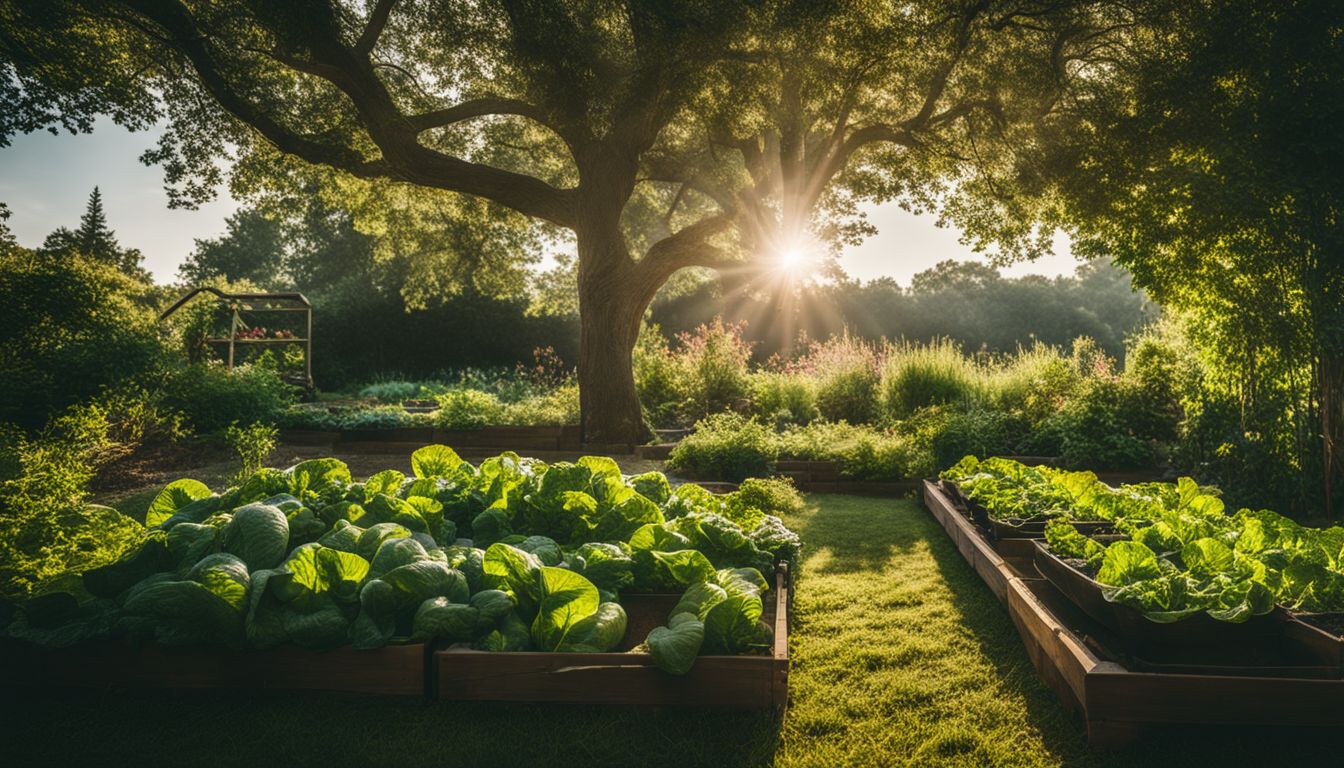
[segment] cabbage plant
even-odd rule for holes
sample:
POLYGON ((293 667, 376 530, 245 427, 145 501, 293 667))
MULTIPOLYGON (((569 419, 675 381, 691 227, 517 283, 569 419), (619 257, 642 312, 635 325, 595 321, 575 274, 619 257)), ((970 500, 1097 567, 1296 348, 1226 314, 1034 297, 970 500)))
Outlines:
POLYGON ((744 653, 768 646, 768 631, 759 624, 763 594, 777 558, 796 558, 799 540, 760 498, 714 495, 696 486, 673 487, 660 472, 627 477, 609 457, 548 464, 507 452, 472 466, 445 445, 420 448, 411 457, 413 477, 388 469, 358 483, 339 459, 313 459, 284 470, 264 468, 219 493, 189 478, 171 483, 149 504, 144 542, 112 565, 55 578, 19 609, 2 632, 11 637, 54 647, 107 639, 172 646, 210 645, 259 649, 288 645, 318 649, 349 645, 364 650, 407 641, 461 644, 490 651, 611 652, 623 646, 628 620, 620 601, 622 592, 674 591, 683 594, 667 628, 650 635, 647 646, 661 669, 684 673, 699 653, 744 653))

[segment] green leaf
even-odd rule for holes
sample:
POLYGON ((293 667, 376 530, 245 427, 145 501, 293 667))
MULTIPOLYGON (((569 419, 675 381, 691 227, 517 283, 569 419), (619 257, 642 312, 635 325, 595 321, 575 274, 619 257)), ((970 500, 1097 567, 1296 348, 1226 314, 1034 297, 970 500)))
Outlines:
POLYGON ((532 650, 531 632, 527 623, 515 612, 510 612, 501 620, 499 628, 490 632, 473 645, 476 649, 498 652, 519 652, 532 650))
POLYGON ((496 542, 486 550, 483 563, 484 586, 509 592, 530 614, 542 597, 543 591, 541 576, 542 563, 536 556, 506 544, 496 542))
POLYGON ((1218 540, 1211 538, 1202 538, 1188 544, 1182 549, 1181 556, 1186 568, 1197 577, 1208 578, 1231 569, 1234 561, 1232 549, 1218 540))
POLYGON ((633 476, 627 481, 638 493, 656 504, 665 504, 671 496, 672 490, 669 482, 663 472, 652 471, 633 476))
POLYGON ((411 454, 411 464, 415 477, 420 478, 445 477, 450 475, 464 462, 453 449, 447 446, 435 444, 422 447, 411 454))
POLYGON ((254 503, 235 510, 231 521, 224 531, 222 549, 239 557, 245 562, 250 570, 273 568, 284 559, 289 539, 288 521, 285 515, 275 507, 254 503))
POLYGON ((598 590, 584 577, 572 571, 556 567, 541 567, 540 572, 541 597, 532 627, 533 643, 542 651, 555 651, 563 646, 568 636, 580 622, 596 613, 600 605, 598 590))
POLYGON ((380 472, 368 478, 364 484, 365 502, 369 500, 376 494, 382 493, 393 496, 397 494, 405 478, 404 474, 391 468, 380 472))
POLYGON ((462 642, 471 640, 476 634, 479 618, 479 610, 472 606, 453 602, 445 597, 437 597, 424 601, 415 612, 411 639, 422 642, 432 639, 442 639, 452 642, 462 642))
POLYGON ((749 648, 757 636, 757 623, 764 611, 761 597, 749 594, 737 594, 713 605, 703 619, 704 629, 704 648, 713 653, 738 654, 749 648))
POLYGON ((517 545, 517 548, 533 554, 546 566, 558 566, 564 557, 559 545, 553 540, 545 536, 529 536, 517 545))
POLYGON ((616 602, 602 602, 595 613, 576 623, 564 641, 555 649, 560 652, 603 653, 611 651, 619 647, 625 636, 628 620, 625 610, 616 602))
POLYGON ((483 511, 472 520, 472 532, 474 540, 481 545, 488 545, 506 538, 512 534, 510 518, 506 509, 501 506, 493 506, 483 511))
POLYGON ((482 623, 493 626, 498 624, 507 615, 513 612, 516 606, 515 599, 507 592, 495 589, 488 589, 477 592, 470 597, 470 604, 479 611, 479 618, 482 623))
POLYGON ((683 550, 675 552, 654 552, 650 553, 666 575, 670 576, 672 581, 681 585, 688 585, 713 579, 716 572, 713 566, 703 553, 696 550, 683 550))
POLYGON ((1143 544, 1131 541, 1119 541, 1113 543, 1106 548, 1096 580, 1105 585, 1124 586, 1135 582, 1159 577, 1162 573, 1154 552, 1143 544))
POLYGON ((371 526, 364 530, 358 537, 355 553, 367 560, 372 560, 386 540, 400 538, 408 538, 412 535, 410 530, 396 523, 380 523, 371 526))
POLYGON ((205 484, 193 479, 184 478, 172 482, 159 492, 151 502, 146 513, 145 526, 151 528, 161 525, 181 509, 192 502, 212 496, 212 492, 205 484))
POLYGON ((289 492, 301 500, 306 500, 340 490, 353 480, 346 463, 334 458, 321 458, 302 462, 285 471, 289 492))
POLYGON ((670 616, 687 613, 703 621, 713 607, 728 599, 728 593, 719 585, 707 582, 702 582, 693 585, 688 588, 671 611, 670 616))
POLYGON ((705 628, 703 623, 692 618, 682 619, 676 626, 659 627, 652 630, 646 640, 653 662, 659 669, 674 675, 685 675, 690 671, 705 639, 705 628))
POLYGON ((615 593, 634 582, 633 561, 619 545, 604 543, 588 543, 580 546, 570 558, 569 567, 585 576, 600 590, 615 593))

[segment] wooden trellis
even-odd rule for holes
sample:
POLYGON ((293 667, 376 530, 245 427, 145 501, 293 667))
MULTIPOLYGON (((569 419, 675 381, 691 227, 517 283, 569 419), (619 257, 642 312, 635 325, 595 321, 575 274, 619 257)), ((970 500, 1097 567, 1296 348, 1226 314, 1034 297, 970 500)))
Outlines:
POLYGON ((227 337, 209 337, 204 340, 207 344, 227 346, 226 361, 229 369, 233 369, 238 344, 284 345, 302 344, 304 352, 304 362, 303 387, 313 388, 312 367, 312 304, 302 293, 293 292, 241 293, 227 293, 213 287, 205 286, 191 290, 161 314, 158 320, 165 321, 195 297, 204 292, 211 293, 226 304, 230 312, 229 331, 227 337), (302 337, 268 338, 239 338, 239 331, 248 327, 242 320, 242 313, 289 313, 304 312, 303 324, 305 331, 302 337))

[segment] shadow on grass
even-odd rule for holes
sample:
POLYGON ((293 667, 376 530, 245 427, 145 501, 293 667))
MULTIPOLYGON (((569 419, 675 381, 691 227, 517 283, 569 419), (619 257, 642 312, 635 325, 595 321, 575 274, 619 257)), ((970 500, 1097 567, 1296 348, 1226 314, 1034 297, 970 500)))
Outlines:
POLYGON ((1029 720, 1047 750, 1065 766, 1123 766, 1180 765, 1184 766, 1277 765, 1308 761, 1318 764, 1340 764, 1339 731, 1320 728, 1260 728, 1182 725, 1148 729, 1128 746, 1109 750, 1093 749, 1087 745, 1085 724, 1081 715, 1070 711, 1038 677, 1007 611, 966 561, 932 516, 920 506, 924 516, 917 535, 927 538, 929 551, 953 596, 952 604, 964 626, 973 634, 982 655, 992 663, 1006 694, 1019 696, 1026 707, 1029 720))
POLYGON ((507 766, 563 764, 597 766, 749 766, 770 764, 778 739, 778 719, 772 715, 660 711, 625 708, 555 705, 515 705, 367 699, 313 694, 182 691, 67 691, 7 692, 0 710, 7 765, 291 765, 507 766))

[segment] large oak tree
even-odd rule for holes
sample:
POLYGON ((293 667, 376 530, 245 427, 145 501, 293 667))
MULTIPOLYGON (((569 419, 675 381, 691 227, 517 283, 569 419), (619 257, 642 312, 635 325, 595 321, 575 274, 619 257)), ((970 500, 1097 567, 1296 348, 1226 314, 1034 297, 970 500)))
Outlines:
POLYGON ((897 198, 918 208, 940 203, 962 183, 1011 184, 1012 157, 1032 125, 1050 117, 1102 40, 1125 26, 1124 13, 1102 3, 1038 0, 872 1, 666 0, 315 0, 203 2, 184 0, 0 1, 0 137, 54 126, 86 131, 98 113, 136 129, 166 118, 168 130, 146 160, 164 164, 173 200, 190 205, 221 182, 220 152, 248 154, 260 146, 355 177, 475 196, 573 233, 577 245, 581 348, 578 364, 585 440, 598 443, 633 443, 644 432, 631 372, 631 353, 645 308, 670 276, 686 267, 741 268, 784 248, 849 242, 869 231, 856 209, 860 201, 897 198))

